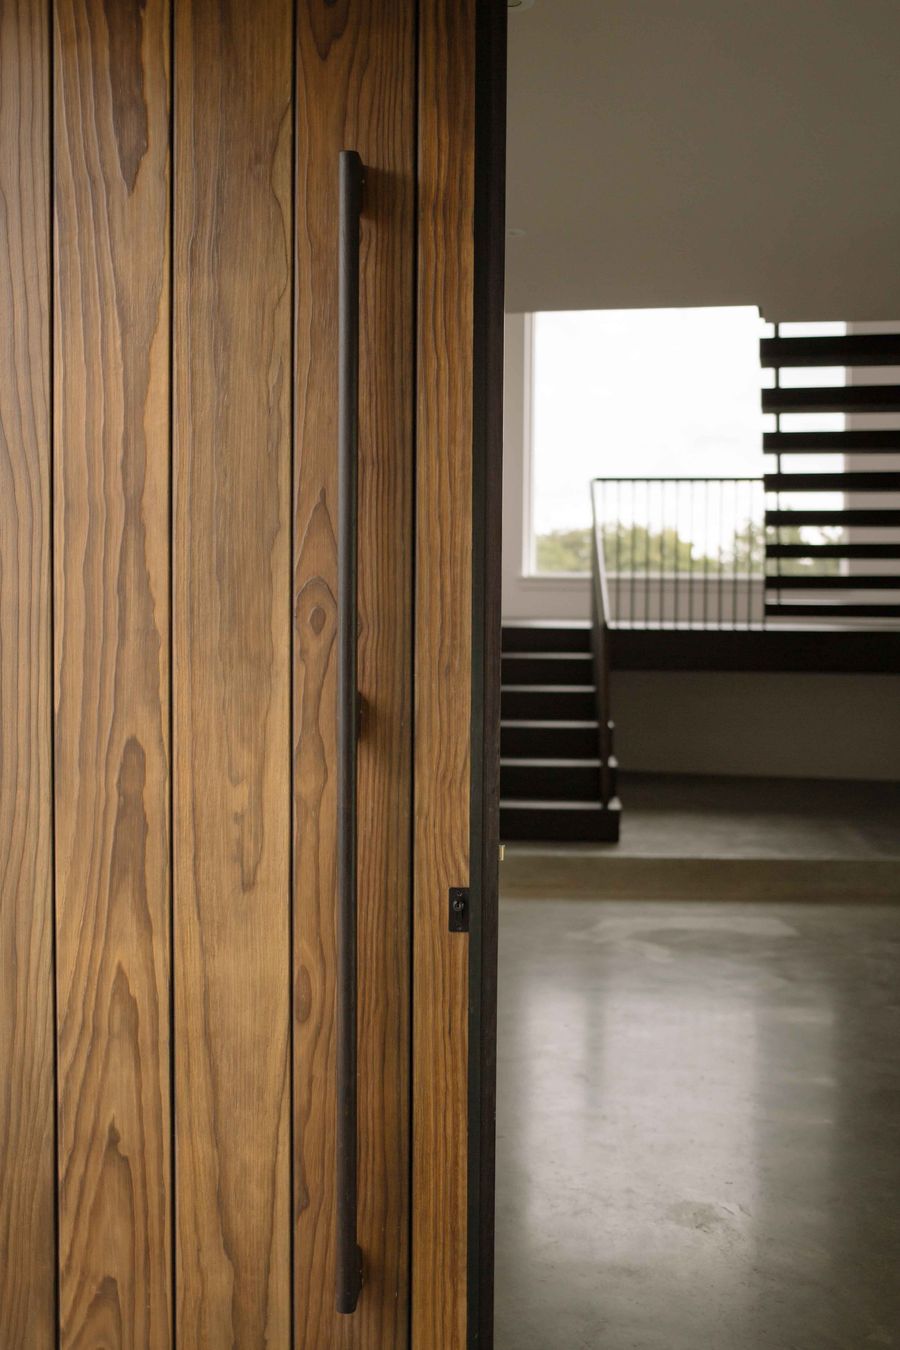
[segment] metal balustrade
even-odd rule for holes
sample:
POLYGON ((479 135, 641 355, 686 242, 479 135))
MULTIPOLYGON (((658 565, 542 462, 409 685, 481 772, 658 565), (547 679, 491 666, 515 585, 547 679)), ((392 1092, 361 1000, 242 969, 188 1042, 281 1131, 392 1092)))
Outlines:
POLYGON ((609 598, 608 622, 617 626, 727 628, 754 628, 764 624, 765 528, 765 489, 761 477, 599 478, 592 485, 595 531, 609 598))

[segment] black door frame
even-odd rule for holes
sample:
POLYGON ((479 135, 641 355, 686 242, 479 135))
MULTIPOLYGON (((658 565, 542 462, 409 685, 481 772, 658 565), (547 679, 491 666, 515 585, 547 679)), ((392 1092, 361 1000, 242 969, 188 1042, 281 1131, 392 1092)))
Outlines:
POLYGON ((499 823, 502 460, 503 426, 503 350, 505 218, 507 9, 505 0, 478 0, 476 15, 475 248, 474 294, 472 647, 470 863, 468 1195, 468 1346, 488 1350, 493 1344, 493 1325, 499 823))

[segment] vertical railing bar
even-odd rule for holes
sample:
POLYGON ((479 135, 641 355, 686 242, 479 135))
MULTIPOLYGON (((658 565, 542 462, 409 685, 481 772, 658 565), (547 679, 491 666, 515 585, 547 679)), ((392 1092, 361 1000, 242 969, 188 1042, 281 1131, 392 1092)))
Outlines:
POLYGON ((662 494, 663 498, 662 508, 663 512, 662 541, 661 551, 662 571, 662 585, 661 589, 662 601, 663 624, 665 625, 667 609, 666 583, 667 577, 666 542, 666 537, 669 515, 669 500, 668 481, 663 480, 662 494))
POLYGON ((603 550, 604 568, 606 564, 605 550, 606 546, 606 497, 607 485, 606 480, 596 480, 593 493, 594 529, 597 551, 603 550))
MULTIPOLYGON (((742 584, 747 588, 747 579, 749 575, 749 565, 747 555, 747 550, 750 534, 749 524, 747 530, 747 538, 744 549, 740 551, 741 555, 740 559, 742 570, 742 584)), ((738 507, 739 519, 743 519, 742 514, 747 505, 747 483, 740 483, 740 499, 738 507)), ((739 595, 740 603, 739 623, 743 628, 745 625, 745 618, 746 606, 743 594, 739 595)), ((736 556, 739 551, 736 542, 735 548, 736 556)))
POLYGON ((645 485, 645 566, 644 607, 643 621, 645 628, 650 626, 650 537, 652 513, 652 484, 648 479, 645 485))
MULTIPOLYGON (((672 487, 670 482, 665 485, 665 518, 667 518, 667 524, 672 515, 671 497, 672 493, 672 487)), ((672 568, 672 592, 671 603, 672 617, 671 621, 675 620, 675 568, 672 568)))
POLYGON ((622 516, 621 483, 617 477, 615 481, 615 609, 614 620, 618 622, 622 615, 622 603, 619 597, 619 589, 621 589, 621 574, 620 570, 622 559, 622 516))
POLYGON ((753 541, 756 530, 756 496, 753 483, 749 483, 748 488, 749 505, 748 546, 748 603, 746 603, 746 616, 748 616, 748 628, 753 628, 753 605, 754 571, 756 564, 753 554, 753 541))
MULTIPOLYGON (((689 541, 681 539, 679 525, 679 538, 678 549, 680 581, 681 586, 686 588, 690 565, 690 552, 689 541), (683 557, 684 544, 688 545, 687 558, 683 557)), ((690 502, 690 495, 693 490, 693 485, 689 480, 683 483, 679 495, 679 521, 687 521, 690 502), (687 500, 683 500, 686 492, 687 500)), ((688 600, 682 600, 682 606, 686 616, 688 600)), ((689 529, 686 523, 685 528, 689 529)))
POLYGON ((664 481, 661 477, 658 481, 658 504, 659 520, 658 537, 659 541, 658 586, 658 595, 657 604, 660 628, 665 626, 665 491, 664 481))
MULTIPOLYGON (((664 529, 664 537, 668 535, 670 542, 673 530, 672 523, 673 518, 671 500, 672 484, 670 479, 666 484, 665 493, 665 509, 666 521, 664 529)), ((675 572, 672 560, 667 556, 665 569, 667 582, 669 578, 669 570, 672 569, 672 592, 666 591, 670 625, 674 622, 674 590, 675 572)))
MULTIPOLYGON (((747 532, 747 538, 744 549, 740 551, 741 573, 742 583, 746 588, 749 569, 747 554, 747 544, 749 540, 750 531, 748 525, 747 532)), ((746 509, 747 501, 747 484, 743 481, 740 486, 738 509, 739 521, 743 518, 741 513, 746 509)), ((738 614, 738 621, 741 627, 745 626, 744 616, 746 607, 743 595, 739 591, 740 610, 738 614)), ((739 552, 737 544, 737 533, 736 535, 735 553, 737 557, 739 552)))
POLYGON ((730 620, 729 610, 725 607, 729 604, 728 567, 728 483, 722 479, 720 493, 721 497, 720 526, 722 549, 722 629, 728 627, 730 620))
MULTIPOLYGON (((609 481, 604 479, 601 502, 602 517, 601 522, 601 535, 603 547, 603 553, 604 573, 606 577, 608 594, 613 566, 609 514, 611 498, 611 491, 609 481)), ((608 618, 613 618, 611 600, 608 618)))
POLYGON ((674 508, 673 570, 674 574, 673 594, 673 624, 677 628, 679 620, 680 604, 680 568, 679 549, 681 481, 677 479, 673 485, 675 503, 674 508))
MULTIPOLYGON (((764 516, 765 504, 762 489, 762 483, 754 484, 753 493, 755 518, 763 522, 759 543, 754 563, 754 576, 765 569, 765 547, 764 516)), ((751 608, 754 625, 757 621, 755 603, 755 598, 751 608)))
POLYGON ((708 626, 709 546, 709 479, 704 482, 703 501, 703 532, 702 603, 703 625, 705 630, 708 626))
MULTIPOLYGON (((679 543, 679 571, 685 587, 687 587, 687 581, 691 566, 691 551, 690 542, 686 538, 683 543, 679 543), (688 546, 688 555, 686 560, 680 555, 685 542, 688 546)), ((695 486, 690 482, 683 482, 679 495, 679 518, 684 515, 686 519, 691 503, 691 494, 695 486), (680 501, 687 492, 687 502, 680 501)), ((687 622, 687 607, 690 603, 690 598, 685 604, 685 622, 687 622)))
POLYGON ((682 594, 682 566, 680 552, 681 500, 684 483, 679 479, 673 486, 674 509, 673 556, 674 582, 673 589, 674 621, 675 627, 679 626, 681 616, 682 594))
POLYGON ((629 621, 633 626, 635 617, 635 548, 636 494, 637 490, 635 480, 631 481, 631 514, 629 540, 629 566, 630 570, 629 583, 629 621))
POLYGON ((764 606, 766 561, 765 556, 766 545, 765 526, 765 496, 764 483, 759 483, 755 489, 759 518, 762 523, 760 546, 761 551, 757 558, 757 568, 762 577, 762 583, 759 589, 761 598, 761 611, 759 617, 759 621, 762 627, 766 627, 766 619, 764 606))
POLYGON ((730 610, 725 607, 729 605, 728 540, 728 525, 729 513, 728 508, 729 486, 726 480, 722 480, 721 489, 722 506, 721 511, 721 520, 723 567, 722 579, 723 597, 723 615, 722 628, 728 627, 730 622, 730 610))
POLYGON ((694 566, 693 544, 694 534, 696 484, 692 483, 690 487, 689 502, 689 516, 688 567, 689 571, 688 592, 688 625, 689 629, 693 627, 694 592, 693 582, 694 566))
POLYGON ((666 501, 665 480, 660 478, 660 602, 660 621, 661 627, 665 627, 666 617, 666 592, 665 588, 666 566, 665 532, 666 524, 666 501))
POLYGON ((731 519, 732 523, 731 527, 732 533, 731 547, 732 561, 732 628, 738 628, 738 560, 737 537, 738 513, 738 483, 734 482, 731 486, 732 506, 731 519))
POLYGON ((751 578, 750 593, 748 603, 749 622, 751 626, 755 626, 756 622, 754 602, 756 576, 758 565, 759 548, 762 547, 764 558, 765 545, 763 524, 760 541, 754 553, 753 546, 753 541, 755 537, 755 530, 759 509, 758 497, 756 484, 752 483, 750 488, 751 506, 751 519, 753 523, 753 527, 750 533, 751 545, 751 562, 749 570, 751 578))
MULTIPOLYGON (((610 563, 607 552, 609 543, 611 539, 611 521, 610 516, 612 493, 608 480, 604 485, 602 505, 602 526, 604 571, 611 570, 610 563)), ((611 611, 607 619, 618 619, 618 616, 614 616, 611 611)))
POLYGON ((723 592, 724 586, 723 573, 722 525, 724 510, 724 490, 721 478, 718 484, 718 499, 719 497, 717 528, 718 554, 718 580, 717 584, 718 616, 718 628, 721 629, 724 625, 723 602, 723 592))
POLYGON ((754 564, 753 553, 755 506, 754 493, 754 484, 752 480, 747 485, 748 508, 747 551, 746 585, 747 595, 745 611, 747 628, 752 628, 752 605, 754 564))
POLYGON ((718 567, 718 555, 716 506, 713 498, 717 489, 715 481, 711 479, 710 486, 710 623, 711 628, 718 627, 716 608, 717 603, 718 567))

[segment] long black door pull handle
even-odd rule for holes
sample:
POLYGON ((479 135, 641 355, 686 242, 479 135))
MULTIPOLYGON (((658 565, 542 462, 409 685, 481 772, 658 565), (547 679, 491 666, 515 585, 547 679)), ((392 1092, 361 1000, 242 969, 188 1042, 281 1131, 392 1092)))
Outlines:
POLYGON ((357 1238, 358 1142, 357 1063, 357 745, 359 717, 357 674, 358 599, 359 256, 364 167, 356 151, 342 151, 339 160, 338 556, 337 747, 337 1057, 336 1170, 337 1215, 336 1308, 339 1313, 355 1312, 362 1283, 362 1257, 357 1238))

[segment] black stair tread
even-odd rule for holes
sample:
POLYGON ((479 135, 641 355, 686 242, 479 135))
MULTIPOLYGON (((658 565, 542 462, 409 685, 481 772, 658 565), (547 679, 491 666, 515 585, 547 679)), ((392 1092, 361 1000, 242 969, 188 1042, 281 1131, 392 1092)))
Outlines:
POLYGON ((517 692, 540 693, 594 693, 596 688, 593 684, 566 684, 562 685, 542 684, 505 684, 501 685, 501 694, 508 691, 517 692))
POLYGON ((603 806, 598 802, 584 802, 574 801, 570 798, 542 798, 538 801, 531 801, 523 796, 501 796, 501 811, 619 811, 618 799, 614 797, 608 806, 603 806))
POLYGON ((591 651, 591 625, 589 621, 561 621, 557 620, 525 621, 512 620, 502 623, 501 646, 503 654, 534 651, 567 651, 574 652, 591 651))
POLYGON ((549 634, 572 633, 577 635, 577 640, 583 640, 583 635, 589 633, 592 626, 590 620, 576 620, 507 620, 503 622, 501 631, 503 634, 510 633, 534 635, 538 638, 543 634, 549 634))
POLYGON ((500 759, 501 766, 508 765, 535 767, 598 767, 601 763, 599 758, 566 757, 562 758, 504 755, 500 759))
MULTIPOLYGON (((544 674, 544 683, 504 683, 501 688, 501 721, 516 719, 555 723, 586 721, 595 721, 597 705, 597 694, 595 686, 578 680, 570 685, 546 681, 546 670, 538 674, 544 674)), ((521 738, 532 734, 545 737, 551 733, 550 728, 526 728, 508 728, 507 734, 521 738)), ((574 728, 562 734, 588 736, 591 730, 574 728)))
POLYGON ((593 683, 594 664, 591 652, 521 652, 502 653, 501 681, 503 685, 529 684, 533 686, 562 685, 573 687, 593 683))
POLYGON ((504 717, 501 709, 501 753, 504 770, 525 760, 535 761, 576 759, 582 762, 594 760, 600 753, 600 726, 596 720, 565 718, 566 708, 560 717, 554 716, 553 711, 539 708, 523 710, 543 712, 544 716, 536 718, 520 718, 504 717))
POLYGON ((596 719, 580 720, 501 718, 501 726, 526 728, 579 729, 597 728, 599 724, 596 719))
POLYGON ((616 843, 620 835, 621 812, 617 809, 602 809, 598 803, 558 803, 547 805, 536 801, 528 809, 514 809, 508 806, 501 807, 500 824, 501 837, 510 842, 571 842, 616 843))
POLYGON ((554 619, 509 618, 502 621, 502 629, 513 628, 539 629, 543 628, 560 629, 588 629, 592 626, 590 619, 568 619, 562 620, 554 619))
POLYGON ((535 650, 525 651, 508 651, 502 653, 504 659, 511 661, 541 659, 554 661, 573 660, 589 662, 593 659, 591 652, 578 650, 571 651, 551 650, 535 650))

